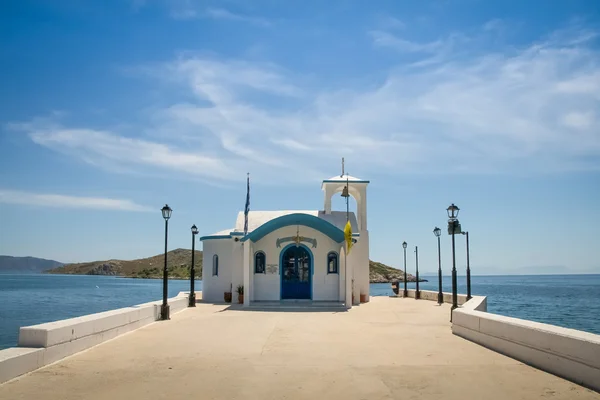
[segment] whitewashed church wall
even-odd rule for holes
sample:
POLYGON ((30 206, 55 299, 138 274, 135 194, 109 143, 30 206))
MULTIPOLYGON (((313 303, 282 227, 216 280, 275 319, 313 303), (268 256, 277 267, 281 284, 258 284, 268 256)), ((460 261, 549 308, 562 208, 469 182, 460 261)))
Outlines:
POLYGON ((251 277, 254 283, 254 297, 253 301, 275 301, 280 300, 280 271, 279 262, 280 252, 285 245, 280 248, 275 247, 277 238, 282 237, 277 233, 286 228, 282 229, 275 231, 253 244, 253 249, 251 263, 251 277), (254 256, 259 251, 264 252, 266 264, 265 273, 255 273, 254 256))
MULTIPOLYGON (((263 274, 254 274, 254 301, 276 301, 280 300, 280 276, 278 272, 275 274, 271 274, 267 273, 263 274)), ((270 263, 269 258, 267 255, 267 263, 270 263)))
MULTIPOLYGON (((292 242, 286 242, 277 247, 276 243, 277 239, 296 236, 298 226, 292 225, 271 232, 253 245, 251 272, 254 280, 254 301, 280 300, 280 254, 283 249, 292 242), (265 274, 254 274, 254 254, 258 251, 264 251, 266 258, 267 270, 265 274)), ((300 225, 300 235, 309 238, 317 240, 317 245, 314 249, 310 243, 303 243, 312 251, 313 261, 313 273, 312 277, 313 297, 314 301, 337 301, 339 297, 339 269, 342 265, 338 267, 338 274, 327 274, 327 254, 332 250, 338 252, 340 245, 319 231, 300 225)))
POLYGON ((369 237, 368 232, 362 231, 358 242, 353 246, 349 255, 349 260, 352 259, 355 270, 354 272, 355 280, 355 302, 358 302, 360 294, 365 294, 369 299, 369 291, 370 287, 369 278, 369 237))
POLYGON ((243 272, 243 247, 242 242, 238 241, 239 242, 232 241, 232 272, 228 286, 230 286, 233 294, 233 302, 235 303, 237 300, 237 292, 236 290, 239 285, 243 285, 244 281, 243 272))
POLYGON ((203 269, 202 280, 203 284, 202 291, 202 300, 208 302, 224 302, 224 292, 229 290, 232 274, 233 259, 232 244, 232 239, 210 239, 203 242, 203 269), (213 277, 213 256, 218 254, 218 275, 213 277))
POLYGON ((342 243, 339 250, 339 258, 340 266, 339 273, 338 292, 339 296, 338 301, 342 302, 346 302, 346 278, 347 272, 344 267, 345 263, 345 248, 342 243))
POLYGON ((326 257, 323 262, 324 266, 324 273, 318 269, 315 272, 313 276, 313 300, 318 301, 339 301, 339 285, 340 275, 338 269, 338 274, 327 274, 326 268, 326 257))
POLYGON ((317 248, 313 250, 314 265, 313 282, 313 300, 318 301, 339 301, 339 282, 341 269, 345 267, 340 263, 339 250, 340 244, 330 239, 330 238, 322 234, 323 238, 318 244, 317 248), (338 254, 338 273, 327 273, 327 256, 332 250, 338 254))

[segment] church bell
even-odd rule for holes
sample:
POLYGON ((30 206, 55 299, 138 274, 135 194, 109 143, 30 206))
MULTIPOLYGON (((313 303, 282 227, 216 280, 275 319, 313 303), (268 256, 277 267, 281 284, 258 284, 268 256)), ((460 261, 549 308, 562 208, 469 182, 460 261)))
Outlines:
POLYGON ((345 197, 345 198, 349 197, 348 187, 346 186, 345 185, 341 194, 341 197, 345 197))

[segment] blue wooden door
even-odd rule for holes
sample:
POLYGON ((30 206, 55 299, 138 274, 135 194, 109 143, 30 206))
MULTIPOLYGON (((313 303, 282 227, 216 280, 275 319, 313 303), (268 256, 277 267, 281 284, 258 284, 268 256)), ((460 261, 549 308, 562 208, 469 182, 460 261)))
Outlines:
POLYGON ((311 299, 311 281, 312 275, 311 271, 312 265, 310 253, 304 247, 298 246, 290 246, 285 251, 282 257, 282 282, 281 299, 311 299))

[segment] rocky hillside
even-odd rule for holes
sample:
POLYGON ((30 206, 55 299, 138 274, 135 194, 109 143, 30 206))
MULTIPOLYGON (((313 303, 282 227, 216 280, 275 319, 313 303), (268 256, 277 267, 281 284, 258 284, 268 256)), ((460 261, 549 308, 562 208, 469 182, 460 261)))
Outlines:
MULTIPOLYGON (((59 274, 104 275, 123 276, 137 278, 162 278, 164 259, 162 254, 153 257, 129 261, 119 260, 96 261, 84 263, 68 264, 48 271, 48 273, 59 274)), ((182 279, 189 278, 189 269, 191 261, 191 250, 183 249, 177 249, 169 252, 167 257, 169 277, 182 279)), ((388 266, 378 262, 370 261, 370 283, 384 283, 396 281, 403 281, 403 271, 388 266)), ((196 276, 200 279, 202 275, 202 251, 196 251, 195 262, 196 276)), ((415 281, 414 276, 409 274, 407 281, 415 281)))
MULTIPOLYGON (((370 283, 386 283, 399 281, 404 282, 404 272, 401 270, 393 268, 381 263, 373 261, 369 261, 370 273, 370 283)), ((413 282, 417 280, 412 274, 407 274, 407 282, 413 282)))
MULTIPOLYGON (((162 278, 164 262, 164 254, 159 255, 147 258, 127 261, 123 260, 116 260, 98 261, 83 263, 68 264, 48 271, 48 273, 57 274, 102 275, 123 276, 137 278, 162 278)), ((189 270, 191 263, 191 250, 183 249, 177 249, 169 252, 167 257, 168 269, 170 278, 189 278, 189 270)), ((201 279, 202 273, 202 251, 195 251, 195 263, 196 275, 201 279)))

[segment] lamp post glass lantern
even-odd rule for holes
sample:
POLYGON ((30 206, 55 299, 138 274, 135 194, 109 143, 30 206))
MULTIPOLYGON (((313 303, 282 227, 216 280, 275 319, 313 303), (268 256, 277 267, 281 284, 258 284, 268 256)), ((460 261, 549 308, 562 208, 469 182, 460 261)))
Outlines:
POLYGON ((161 210, 163 218, 166 220, 170 219, 172 213, 172 209, 166 204, 161 210))
POLYGON ((438 249, 438 305, 442 305, 444 301, 443 299, 442 282, 441 259, 441 247, 440 242, 441 230, 439 227, 435 227, 433 231, 434 235, 437 237, 438 249))
POLYGON ((195 284, 195 237, 198 233, 198 229, 195 224, 191 227, 192 239, 192 254, 191 258, 190 279, 190 289, 189 302, 188 307, 196 307, 195 284))
POLYGON ((404 298, 408 297, 407 282, 406 259, 406 255, 407 243, 405 242, 404 241, 402 245, 404 252, 404 285, 403 296, 404 298))
POLYGON ((170 313, 169 306, 167 302, 168 288, 168 281, 167 258, 168 229, 168 220, 171 218, 172 210, 166 203, 165 206, 161 209, 163 218, 165 219, 165 251, 164 258, 163 281, 163 300, 161 308, 161 319, 166 320, 170 319, 170 313))
POLYGON ((448 218, 451 219, 457 219, 460 209, 453 203, 447 208, 448 218))

